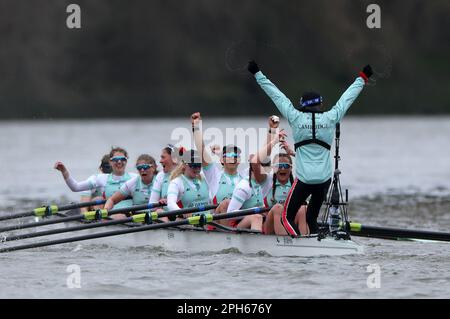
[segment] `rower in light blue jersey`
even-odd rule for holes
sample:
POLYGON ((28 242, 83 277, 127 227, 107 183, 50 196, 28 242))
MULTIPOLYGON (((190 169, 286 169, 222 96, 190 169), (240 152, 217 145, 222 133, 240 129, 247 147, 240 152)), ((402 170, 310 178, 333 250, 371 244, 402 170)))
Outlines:
POLYGON ((173 171, 171 175, 171 179, 168 190, 167 201, 168 210, 175 210, 183 208, 198 207, 210 204, 209 187, 201 171, 202 164, 197 152, 193 150, 181 150, 183 159, 181 159, 179 164, 173 171))
POLYGON ((297 236, 299 232, 295 226, 294 219, 298 210, 307 197, 311 194, 311 200, 308 206, 307 219, 310 233, 318 233, 317 217, 331 181, 332 173, 332 165, 330 151, 335 132, 335 128, 364 87, 373 72, 370 66, 366 66, 353 83, 344 93, 331 110, 326 112, 322 112, 322 97, 313 91, 304 93, 297 108, 293 104, 261 71, 255 61, 250 61, 247 68, 254 76, 258 84, 272 100, 282 115, 287 119, 292 131, 295 144, 296 160, 295 181, 284 207, 283 216, 283 224, 290 236, 297 236))
MULTIPOLYGON (((88 202, 96 200, 100 200, 104 198, 103 197, 104 187, 99 187, 94 189, 82 192, 80 197, 80 202, 88 202)), ((99 169, 101 174, 108 174, 112 172, 112 169, 110 163, 110 154, 106 154, 102 157, 99 169)), ((84 213, 90 210, 104 209, 104 204, 101 205, 97 205, 88 207, 84 207, 80 208, 80 213, 84 213)))
MULTIPOLYGON (((140 205, 149 203, 150 196, 154 182, 154 177, 157 171, 156 168, 156 163, 153 157, 147 154, 143 154, 138 157, 136 164, 136 168, 139 173, 139 175, 129 180, 122 185, 119 190, 114 193, 107 201, 105 204, 105 209, 109 210, 117 206, 123 201, 131 197, 132 205, 140 205)), ((116 214, 111 216, 115 219, 126 217, 122 214, 116 214)))
MULTIPOLYGON (((55 165, 55 169, 59 170, 62 174, 66 183, 72 191, 77 192, 101 188, 103 188, 103 198, 108 199, 117 191, 118 191, 123 184, 132 178, 138 175, 134 173, 128 173, 125 171, 128 157, 127 151, 122 148, 117 147, 111 149, 110 156, 110 163, 113 171, 109 174, 100 174, 94 175, 84 181, 78 182, 72 177, 71 177, 69 172, 62 162, 57 162, 55 165)), ((131 200, 124 200, 119 203, 113 208, 118 208, 130 206, 133 204, 131 200)))
MULTIPOLYGON (((170 181, 170 176, 173 170, 177 166, 176 158, 172 157, 178 152, 178 148, 173 145, 169 144, 164 148, 162 149, 160 157, 160 163, 163 169, 163 170, 156 175, 153 185, 150 198, 149 203, 161 202, 167 204, 167 197, 168 189, 170 181)), ((156 209, 156 212, 162 212, 168 210, 167 205, 163 208, 156 209)), ((160 220, 166 221, 170 221, 166 216, 160 220)))
MULTIPOLYGON (((235 145, 229 145, 223 146, 219 159, 221 163, 213 162, 212 156, 208 153, 203 140, 202 127, 201 129, 202 121, 201 114, 197 112, 191 115, 191 121, 194 141, 197 149, 201 150, 202 158, 203 172, 209 187, 213 203, 219 205, 216 209, 216 213, 224 213, 226 212, 234 190, 238 184, 248 173, 248 171, 242 173, 238 171, 241 161, 241 149, 235 145)), ((227 221, 218 221, 226 225, 227 221)))

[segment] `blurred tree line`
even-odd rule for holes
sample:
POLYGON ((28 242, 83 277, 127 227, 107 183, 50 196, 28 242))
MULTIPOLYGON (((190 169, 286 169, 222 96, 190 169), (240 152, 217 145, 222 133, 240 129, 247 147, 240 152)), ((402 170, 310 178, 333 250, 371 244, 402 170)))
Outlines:
POLYGON ((253 57, 264 72, 295 104, 305 90, 317 90, 323 95, 327 106, 332 106, 363 66, 369 62, 375 68, 377 81, 364 93, 351 110, 350 114, 424 114, 447 113, 450 109, 450 0, 369 1, 341 0, 268 1, 206 0, 175 1, 171 0, 44 0, 32 1, 0 0, 0 118, 132 117, 185 116, 198 109, 208 115, 232 115, 249 116, 274 113, 274 107, 246 70, 246 62, 253 57), (66 8, 71 2, 81 6, 81 29, 68 29, 66 8), (371 2, 381 6, 381 29, 368 29, 366 8, 371 2))

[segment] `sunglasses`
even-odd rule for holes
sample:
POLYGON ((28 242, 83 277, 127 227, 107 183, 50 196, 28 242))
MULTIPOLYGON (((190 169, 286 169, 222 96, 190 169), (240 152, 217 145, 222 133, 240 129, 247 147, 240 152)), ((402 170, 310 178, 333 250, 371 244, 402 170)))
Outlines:
POLYGON ((127 160, 128 159, 124 156, 115 156, 109 159, 112 160, 110 161, 117 162, 121 161, 126 162, 127 160))
POLYGON ((139 164, 141 165, 137 165, 136 168, 138 171, 143 170, 147 170, 153 166, 152 164, 139 164))
POLYGON ((289 169, 293 166, 289 163, 278 163, 272 166, 275 167, 276 167, 280 169, 289 169))
POLYGON ((239 154, 232 152, 228 153, 223 154, 223 157, 232 158, 239 158, 240 156, 239 154))
POLYGON ((191 169, 200 168, 201 168, 202 164, 200 163, 189 163, 187 164, 191 169))

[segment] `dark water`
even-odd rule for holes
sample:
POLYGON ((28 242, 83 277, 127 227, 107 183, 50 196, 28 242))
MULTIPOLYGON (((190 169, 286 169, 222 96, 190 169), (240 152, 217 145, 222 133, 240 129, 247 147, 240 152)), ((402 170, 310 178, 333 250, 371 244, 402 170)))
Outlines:
MULTIPOLYGON (((445 243, 397 241, 353 237, 365 247, 365 254, 355 256, 304 258, 284 258, 261 255, 244 255, 235 251, 207 254, 176 253, 152 248, 119 249, 105 244, 84 242, 24 251, 1 254, 0 297, 7 298, 297 298, 450 298, 450 245, 445 243), (80 288, 68 288, 68 265, 78 265, 81 275, 80 288), (368 288, 368 265, 378 265, 380 270, 380 288, 368 288)), ((342 185, 350 191, 350 220, 370 225, 412 228, 450 232, 450 148, 445 146, 450 136, 450 117, 418 118, 347 118, 342 125, 341 155, 342 185)), ((81 179, 95 172, 100 157, 112 145, 122 145, 129 150, 132 163, 140 153, 148 152, 156 157, 175 127, 189 127, 189 121, 168 120, 164 121, 46 122, 9 122, 0 124, 0 146, 6 151, 2 161, 1 212, 18 212, 50 202, 63 203, 78 200, 78 195, 70 192, 52 166, 56 160, 63 160, 76 178, 81 179)), ((224 129, 232 123, 233 127, 265 127, 265 119, 243 120, 212 119, 203 125, 224 129)))

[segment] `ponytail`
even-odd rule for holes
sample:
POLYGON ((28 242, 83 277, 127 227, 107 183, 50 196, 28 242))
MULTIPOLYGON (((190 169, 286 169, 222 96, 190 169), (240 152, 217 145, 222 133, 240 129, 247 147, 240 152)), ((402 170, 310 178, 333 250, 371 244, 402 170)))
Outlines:
POLYGON ((271 198, 272 203, 275 203, 276 201, 275 196, 276 188, 276 184, 277 178, 276 174, 273 174, 272 191, 272 200, 271 198))
POLYGON ((250 188, 252 188, 252 184, 251 180, 252 174, 252 166, 250 162, 249 165, 249 184, 250 188))
POLYGON ((170 181, 171 181, 178 177, 184 173, 184 163, 182 162, 175 167, 171 173, 170 177, 170 181))

